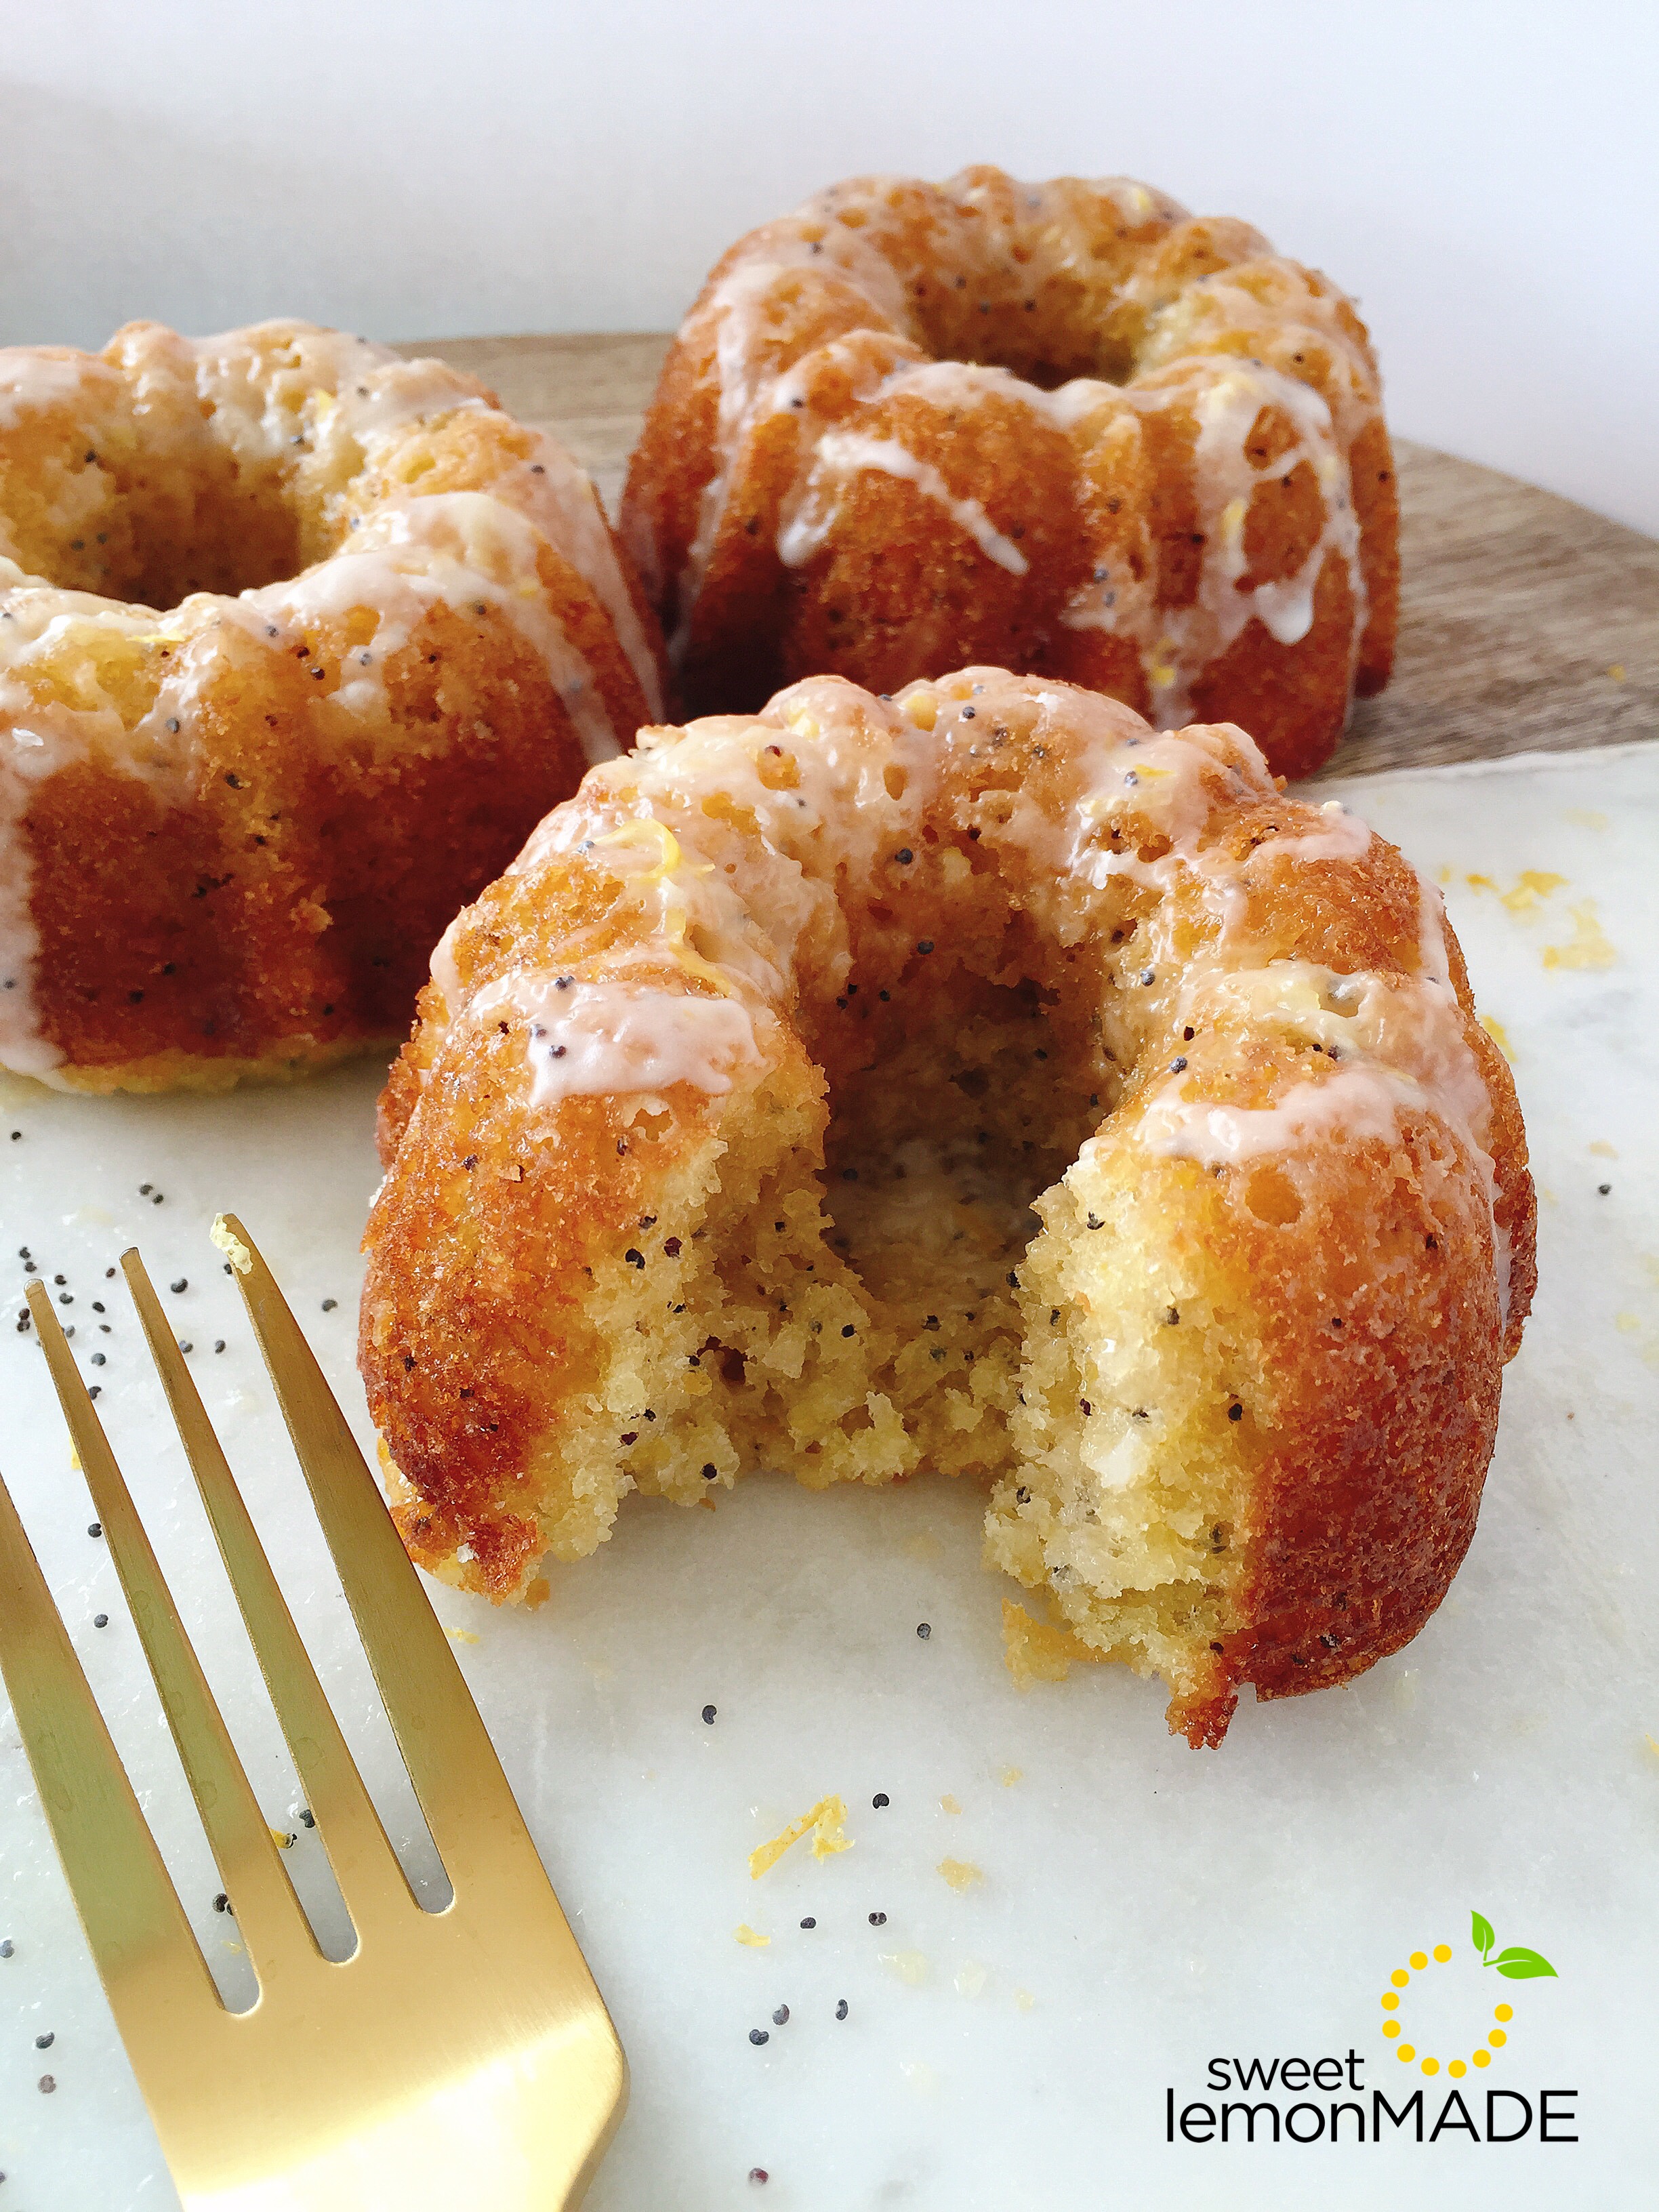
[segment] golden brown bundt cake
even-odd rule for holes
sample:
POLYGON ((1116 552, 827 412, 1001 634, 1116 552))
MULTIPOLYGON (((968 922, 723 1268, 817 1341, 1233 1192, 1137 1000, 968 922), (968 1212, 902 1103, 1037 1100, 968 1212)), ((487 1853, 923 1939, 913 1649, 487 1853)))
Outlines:
POLYGON ((811 1486, 941 1470, 988 1485, 987 1557, 1044 1595, 1075 1649, 1163 1674, 1194 1742, 1218 1741, 1243 1682, 1272 1697, 1343 1680, 1411 1638, 1438 1602, 1470 1539, 1497 1419, 1501 1364, 1516 1346, 1534 1284, 1532 1187, 1509 1072, 1477 1020, 1438 894, 1351 814, 1285 799, 1248 736, 1227 725, 1159 734, 1121 704, 1067 685, 977 667, 882 701, 834 677, 794 685, 761 714, 642 732, 636 754, 596 769, 446 938, 382 1107, 386 1179, 369 1219, 360 1356, 406 1540, 423 1565, 496 1599, 527 1594, 544 1552, 572 1560, 603 1541, 629 1489, 690 1502, 750 1468, 785 1468, 811 1486))
POLYGON ((985 659, 1072 680, 1121 698, 1162 726, 1229 716, 1250 727, 1276 772, 1306 775, 1334 749, 1353 693, 1379 690, 1391 667, 1398 599, 1396 491, 1375 359, 1352 304, 1321 275, 1282 258, 1246 223, 1189 217, 1172 199, 1124 179, 1027 185, 983 166, 939 185, 883 177, 853 179, 741 240, 714 270, 670 354, 628 478, 621 528, 659 609, 691 711, 757 708, 775 684, 829 669, 882 691, 958 661, 985 659))
POLYGON ((97 356, 60 347, 0 350, 0 1065, 72 1089, 208 1087, 299 1073, 401 1033, 441 928, 507 861, 544 811, 662 708, 656 623, 586 479, 556 442, 511 420, 474 378, 303 323, 279 322, 192 343, 155 324, 130 325, 97 356))

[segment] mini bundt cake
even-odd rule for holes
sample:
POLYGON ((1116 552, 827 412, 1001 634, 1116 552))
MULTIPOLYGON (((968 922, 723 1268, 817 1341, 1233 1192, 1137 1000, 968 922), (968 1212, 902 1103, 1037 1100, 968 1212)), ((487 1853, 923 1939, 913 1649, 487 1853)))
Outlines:
POLYGON ((978 167, 941 185, 881 177, 851 179, 740 240, 715 267, 670 353, 627 480, 621 530, 657 603, 690 712, 757 708, 776 684, 827 670, 886 692, 940 667, 978 659, 1068 679, 1119 697, 1161 726, 1228 716, 1252 730, 1275 772, 1306 775, 1334 747, 1353 694, 1379 690, 1391 667, 1398 600, 1396 489, 1376 366, 1365 329, 1345 295, 1238 221, 1194 219, 1169 198, 1123 179, 1028 185, 978 167))
POLYGON ((1437 891, 1341 806, 1286 800, 1248 736, 1224 724, 1160 734, 1120 702, 1055 683, 977 667, 882 701, 836 677, 799 683, 761 714, 642 732, 637 753, 595 769, 445 939, 382 1107, 386 1181, 369 1218, 360 1355, 406 1542, 428 1568, 495 1599, 535 1594, 538 1559, 591 1553, 630 1488, 690 1503, 750 1468, 786 1469, 813 1486, 939 1470, 988 1485, 987 1557, 1046 1596, 1066 1647, 1163 1674, 1193 1741, 1218 1741, 1243 1682, 1272 1697, 1342 1680, 1409 1639, 1436 1607, 1469 1542, 1495 1431, 1502 1364, 1516 1346, 1534 1281, 1533 1195, 1510 1074, 1478 1021, 1437 891))
POLYGON ((510 419, 474 378, 312 325, 283 321, 194 343, 153 323, 128 325, 98 356, 53 347, 0 350, 0 1065, 70 1089, 222 1088, 242 1077, 286 1077, 402 1033, 441 929, 504 866, 544 811, 662 707, 656 623, 586 479, 556 441, 510 419))

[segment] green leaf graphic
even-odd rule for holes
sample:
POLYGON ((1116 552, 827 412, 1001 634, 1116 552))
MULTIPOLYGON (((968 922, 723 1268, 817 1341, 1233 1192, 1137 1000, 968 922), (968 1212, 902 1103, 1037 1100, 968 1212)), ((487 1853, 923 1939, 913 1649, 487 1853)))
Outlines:
POLYGON ((1540 1954, 1528 1948, 1513 1947, 1505 1948, 1495 1961, 1491 1961, 1500 1974, 1509 1978, 1556 1978, 1556 1970, 1540 1954))
POLYGON ((1495 1943, 1495 1934, 1489 1922, 1478 1912, 1472 1912, 1472 1936, 1474 1948, 1482 1954, 1483 1962, 1495 1943))

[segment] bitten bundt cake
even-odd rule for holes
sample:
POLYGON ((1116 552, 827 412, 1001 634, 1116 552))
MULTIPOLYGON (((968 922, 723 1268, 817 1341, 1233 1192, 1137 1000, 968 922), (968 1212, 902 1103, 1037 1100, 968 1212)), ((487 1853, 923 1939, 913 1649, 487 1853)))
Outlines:
POLYGON ((939 185, 883 177, 853 179, 742 239, 716 266, 673 344, 630 469, 621 528, 659 610, 691 712, 757 708, 778 684, 829 670, 881 690, 973 659, 1063 678, 1121 698, 1162 727, 1226 716, 1250 728, 1276 773, 1306 775, 1333 750, 1354 693, 1379 690, 1390 672, 1397 611, 1397 497, 1369 336, 1349 301, 1322 276, 1283 258, 1243 222, 1192 218, 1171 198, 1124 179, 1025 185, 984 166, 939 185))
POLYGON ((53 347, 0 350, 0 1066, 79 1090, 223 1087, 242 1077, 286 1077, 403 1033, 434 942, 455 912, 501 870, 546 809, 662 708, 657 627, 588 482, 556 441, 510 419, 474 378, 303 323, 279 322, 193 343, 154 323, 128 325, 98 356, 53 347))
POLYGON ((445 939, 382 1107, 386 1181, 370 1216, 360 1354, 406 1541, 428 1568, 496 1599, 534 1593, 538 1560, 592 1552, 630 1488, 689 1503, 752 1468, 787 1469, 812 1486, 939 1470, 988 1486, 987 1557, 1044 1595, 1071 1647, 1165 1677, 1174 1724, 1200 1744, 1218 1741, 1243 1682, 1272 1697, 1342 1680, 1411 1638, 1438 1602, 1470 1540, 1497 1420, 1501 1365, 1516 1346, 1534 1281, 1533 1194, 1509 1072, 1477 1020, 1438 894, 1342 807, 1288 801, 1247 735, 1224 724, 1164 734, 1099 694, 984 666, 880 699, 833 677, 789 688, 761 714, 642 732, 637 753, 595 769, 445 939))

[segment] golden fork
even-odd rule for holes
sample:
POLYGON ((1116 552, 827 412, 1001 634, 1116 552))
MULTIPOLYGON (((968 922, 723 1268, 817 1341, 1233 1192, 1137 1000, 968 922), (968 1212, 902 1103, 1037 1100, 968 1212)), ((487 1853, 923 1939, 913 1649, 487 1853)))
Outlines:
POLYGON ((197 1659, 46 1292, 33 1284, 28 1298, 60 1401, 259 1990, 252 2009, 232 2014, 221 2001, 4 1486, 0 1483, 0 1667, 89 1945, 186 2212, 560 2212, 578 2203, 622 2115, 626 2065, 611 2022, 549 1881, 453 1654, 322 1371, 252 1241, 233 1215, 214 1231, 231 1261, 373 1672, 454 1899, 441 1913, 416 1902, 331 1711, 137 1252, 121 1263, 299 1777, 358 1936, 343 1964, 322 1956, 197 1659))

